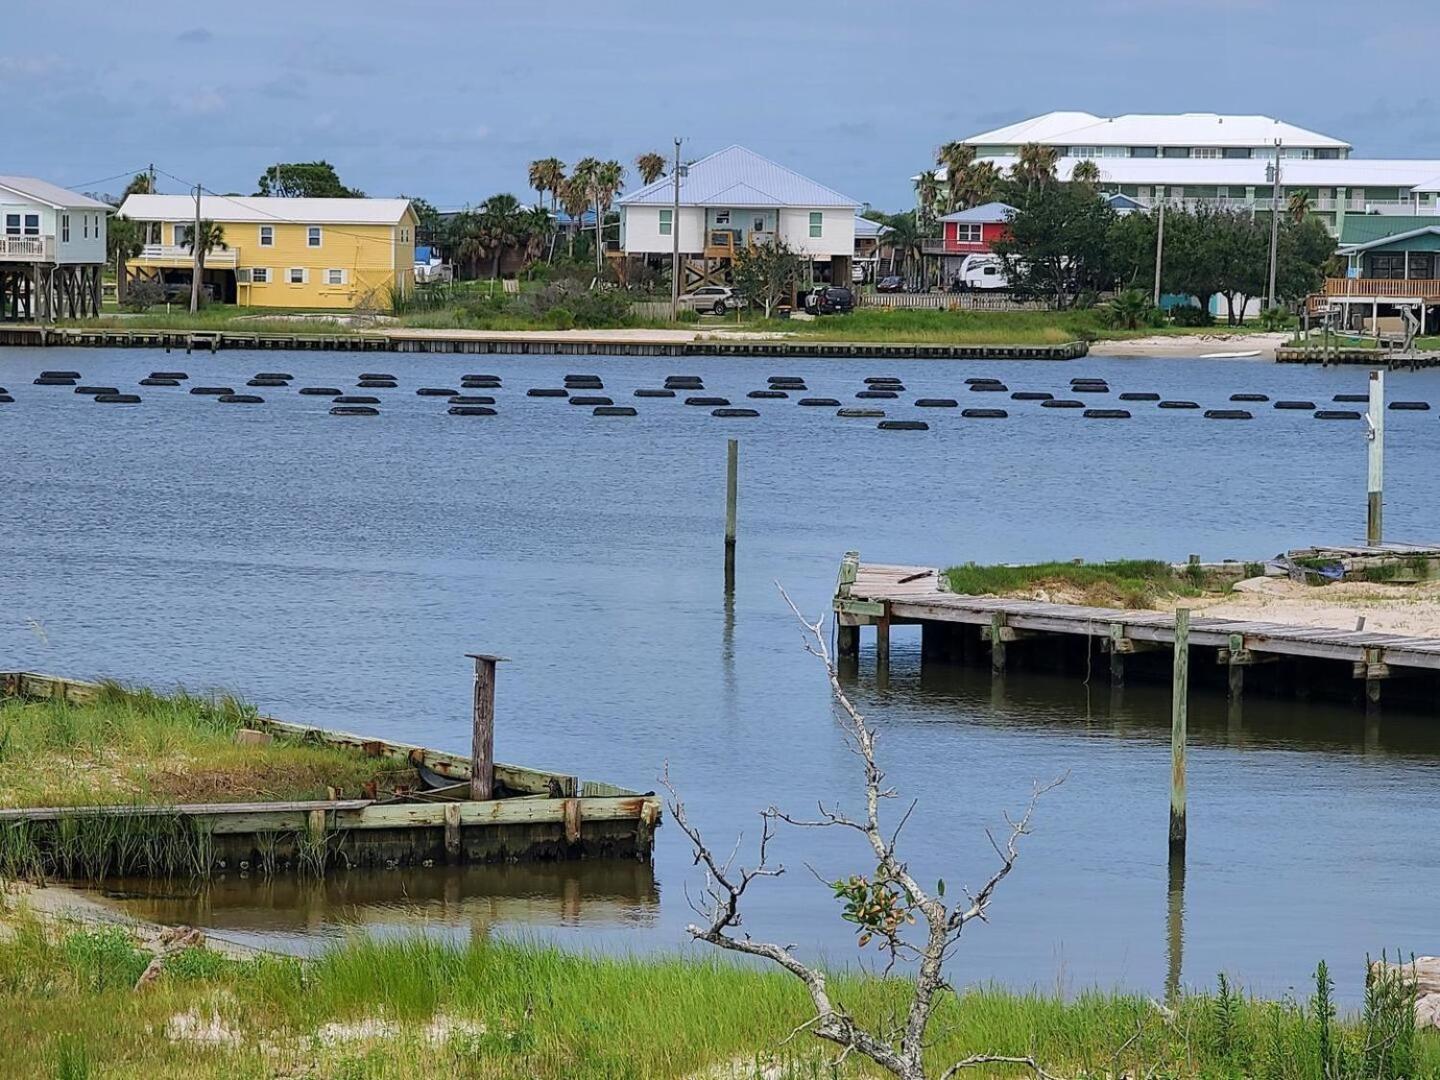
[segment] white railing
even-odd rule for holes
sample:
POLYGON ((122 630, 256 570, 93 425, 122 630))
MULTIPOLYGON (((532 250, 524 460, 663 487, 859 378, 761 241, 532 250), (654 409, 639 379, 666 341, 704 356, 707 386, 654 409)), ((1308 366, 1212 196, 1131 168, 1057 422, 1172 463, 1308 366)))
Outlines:
MULTIPOLYGON (((143 246, 139 258, 143 260, 173 260, 182 261, 188 264, 193 258, 190 248, 182 245, 148 244, 143 246)), ((232 267, 237 263, 237 250, 226 247, 222 247, 213 250, 205 255, 205 266, 210 267, 227 266, 232 267)))
POLYGON ((15 236, 5 235, 0 237, 0 259, 54 261, 54 236, 15 236))

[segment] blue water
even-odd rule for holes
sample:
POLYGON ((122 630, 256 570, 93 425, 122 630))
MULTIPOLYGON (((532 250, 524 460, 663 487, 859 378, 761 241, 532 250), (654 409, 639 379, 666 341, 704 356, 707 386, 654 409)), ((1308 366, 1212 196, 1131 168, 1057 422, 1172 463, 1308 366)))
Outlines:
MULTIPOLYGON (((1151 390, 1221 408, 1236 390, 1318 401, 1365 388, 1365 372, 1225 361, 1094 358, 1070 363, 400 356, 0 350, 0 380, 18 399, 0 410, 0 666, 238 690, 280 717, 462 749, 467 743, 471 651, 501 652, 496 755, 649 790, 667 763, 696 820, 719 845, 757 834, 759 809, 772 804, 808 815, 818 799, 853 804, 861 779, 831 717, 824 678, 775 590, 780 581, 807 611, 825 611, 841 553, 853 547, 873 561, 923 564, 1072 557, 1261 558, 1300 544, 1354 540, 1365 529, 1365 426, 1255 405, 1253 422, 1221 422, 1134 402, 1134 419, 1106 423, 966 389, 965 376, 1000 376, 1014 389, 1065 392, 1071 376, 1106 376, 1114 391, 1151 390), (296 384, 351 386, 362 369, 400 375, 378 418, 331 418, 326 400, 266 389, 264 406, 227 406, 179 391, 145 388, 140 407, 112 407, 29 382, 41 368, 71 368, 127 391, 153 368, 188 368, 193 381, 236 386, 257 371, 292 371, 296 384), (806 375, 811 393, 851 400, 867 375, 903 376, 907 399, 937 395, 1012 412, 1003 422, 884 402, 891 416, 929 420, 931 431, 898 433, 785 401, 740 401, 773 374, 806 375), (671 372, 703 374, 709 392, 761 410, 758 420, 719 420, 680 401, 630 399, 671 372), (720 587, 726 437, 741 439, 739 586, 731 606, 720 587), (523 390, 560 383, 565 372, 596 372, 640 417, 611 420, 523 390), (461 371, 502 374, 498 417, 452 417, 415 387, 457 385, 461 371)), ((1167 961, 1168 691, 1135 686, 1112 713, 1108 692, 1073 681, 1012 675, 998 697, 985 673, 921 682, 917 636, 897 630, 889 687, 875 685, 867 635, 855 697, 881 731, 881 755, 895 787, 920 805, 906 831, 911 864, 953 888, 983 881, 994 863, 983 830, 1024 805, 1033 781, 1069 775, 1043 802, 1019 866, 996 899, 991 923, 967 932, 955 979, 1029 985, 1162 987, 1167 961)), ((1190 850, 1184 905, 1183 981, 1202 984, 1224 969, 1258 990, 1284 991, 1325 957, 1355 991, 1366 951, 1435 948, 1431 898, 1440 884, 1440 743, 1432 718, 1386 714, 1378 727, 1350 706, 1247 702, 1243 728, 1228 726, 1224 702, 1196 694, 1190 774, 1190 850)), ((653 880, 561 920, 505 914, 498 925, 587 946, 638 950, 680 948, 698 878, 677 829, 660 831, 653 880)), ((746 928, 840 962, 854 958, 847 926, 805 864, 830 877, 866 870, 866 854, 848 835, 782 835, 777 850, 791 872, 757 890, 746 928)), ((1437 413, 1388 413, 1387 532, 1394 539, 1440 538, 1437 413)), ((1440 401, 1440 372, 1390 375, 1390 397, 1440 401)), ((584 873, 557 876, 555 888, 584 891, 584 873)))

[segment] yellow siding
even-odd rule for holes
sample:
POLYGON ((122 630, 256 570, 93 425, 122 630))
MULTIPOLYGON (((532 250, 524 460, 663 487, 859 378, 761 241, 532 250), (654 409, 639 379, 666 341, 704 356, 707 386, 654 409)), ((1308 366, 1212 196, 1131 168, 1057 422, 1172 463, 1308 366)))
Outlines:
MULTIPOLYGON (((287 308, 342 309, 361 307, 390 308, 392 289, 406 296, 414 289, 414 213, 410 210, 399 225, 322 224, 318 247, 309 245, 309 225, 279 221, 263 223, 222 221, 226 247, 234 252, 236 270, 268 269, 269 282, 239 283, 235 292, 240 306, 287 308), (261 246, 261 227, 274 230, 270 245, 261 246), (292 270, 303 271, 303 282, 290 281, 292 270)), ((150 260, 139 258, 126 264, 133 270, 176 265, 173 260, 150 260)), ((165 240, 171 239, 167 223, 165 240)))

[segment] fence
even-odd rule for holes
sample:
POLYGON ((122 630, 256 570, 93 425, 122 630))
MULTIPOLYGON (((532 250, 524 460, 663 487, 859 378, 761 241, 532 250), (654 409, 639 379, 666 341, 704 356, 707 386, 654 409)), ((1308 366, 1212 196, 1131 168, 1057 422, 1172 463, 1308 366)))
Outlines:
POLYGON ((1050 310, 1053 305, 1046 300, 1032 299, 1018 299, 1007 294, 996 295, 988 293, 970 292, 966 293, 860 293, 857 298, 858 306, 963 311, 1037 311, 1050 310))

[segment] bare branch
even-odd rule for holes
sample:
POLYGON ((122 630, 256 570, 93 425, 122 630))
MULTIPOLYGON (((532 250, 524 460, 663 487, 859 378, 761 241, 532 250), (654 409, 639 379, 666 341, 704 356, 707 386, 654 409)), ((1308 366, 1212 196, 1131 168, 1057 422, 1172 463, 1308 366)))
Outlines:
POLYGON ((964 1070, 990 1065, 1012 1065, 1024 1067, 1032 1071, 1037 1080, 1061 1080, 1061 1078, 1045 1070, 1032 1055, 1015 1056, 982 1054, 971 1056, 954 1063, 941 1074, 939 1080, 951 1080, 964 1070))

